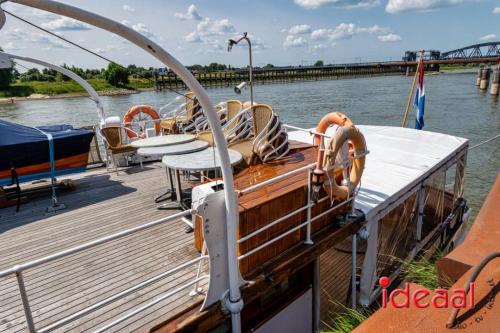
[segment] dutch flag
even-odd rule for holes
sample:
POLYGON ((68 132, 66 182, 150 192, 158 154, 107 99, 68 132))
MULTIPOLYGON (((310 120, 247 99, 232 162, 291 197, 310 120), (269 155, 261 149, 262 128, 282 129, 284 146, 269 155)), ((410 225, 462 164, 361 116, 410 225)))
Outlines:
POLYGON ((416 109, 415 128, 421 130, 424 126, 424 116, 425 98, 424 75, 424 64, 421 60, 419 74, 417 91, 416 92, 414 104, 416 109))

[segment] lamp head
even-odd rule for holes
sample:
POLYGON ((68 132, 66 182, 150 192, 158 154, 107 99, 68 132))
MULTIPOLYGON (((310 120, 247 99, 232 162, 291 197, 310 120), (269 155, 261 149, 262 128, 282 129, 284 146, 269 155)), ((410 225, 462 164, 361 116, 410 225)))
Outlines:
POLYGON ((1 7, 0 10, 0 30, 3 27, 6 21, 6 17, 4 12, 1 7))
POLYGON ((233 46, 234 45, 235 45, 238 43, 232 39, 229 39, 228 42, 228 52, 230 52, 233 46))
POLYGON ((235 93, 239 95, 240 93, 241 95, 242 90, 246 88, 247 84, 247 82, 242 82, 234 88, 235 93))
POLYGON ((13 63, 10 57, 6 54, 2 52, 0 52, 0 69, 9 69, 13 67, 13 63))

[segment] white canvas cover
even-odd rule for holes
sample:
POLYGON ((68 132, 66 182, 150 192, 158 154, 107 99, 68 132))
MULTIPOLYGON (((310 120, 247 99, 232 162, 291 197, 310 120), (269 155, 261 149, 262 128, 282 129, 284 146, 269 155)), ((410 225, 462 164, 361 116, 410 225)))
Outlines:
MULTIPOLYGON (((355 207, 365 212, 367 222, 371 220, 376 216, 380 217, 386 215, 386 208, 427 177, 451 156, 464 149, 469 144, 467 139, 444 134, 399 127, 358 125, 358 127, 365 137, 369 153, 366 158, 365 169, 361 180, 360 189, 355 202, 355 207)), ((312 143, 313 136, 303 131, 291 131, 288 139, 308 143, 312 143)), ((330 127, 326 134, 331 136, 336 127, 330 127)))

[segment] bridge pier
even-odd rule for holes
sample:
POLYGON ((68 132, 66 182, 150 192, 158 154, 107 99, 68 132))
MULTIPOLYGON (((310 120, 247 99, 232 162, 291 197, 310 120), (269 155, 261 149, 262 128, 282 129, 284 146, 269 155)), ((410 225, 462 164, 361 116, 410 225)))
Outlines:
POLYGON ((500 66, 496 66, 494 69, 493 73, 492 82, 490 93, 491 95, 495 96, 499 95, 500 74, 500 66))
POLYGON ((481 76, 480 87, 481 90, 485 90, 488 88, 490 75, 490 69, 488 68, 483 68, 481 72, 481 76))
POLYGON ((481 78, 481 74, 484 67, 485 66, 480 66, 479 70, 478 68, 477 78, 476 76, 476 81, 475 85, 479 87, 480 86, 481 78))

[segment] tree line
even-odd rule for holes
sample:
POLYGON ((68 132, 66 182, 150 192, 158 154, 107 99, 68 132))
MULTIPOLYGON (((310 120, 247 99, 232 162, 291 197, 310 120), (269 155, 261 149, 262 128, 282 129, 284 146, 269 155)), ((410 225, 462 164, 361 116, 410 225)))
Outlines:
MULTIPOLYGON (((65 63, 62 67, 66 68, 86 80, 95 79, 104 79, 110 84, 114 86, 126 86, 129 82, 129 78, 140 79, 152 79, 154 74, 154 67, 146 68, 134 65, 129 65, 125 67, 111 62, 106 68, 98 69, 85 69, 74 66, 67 66, 65 63)), ((54 70, 46 68, 40 70, 37 68, 31 68, 21 74, 15 67, 10 69, 0 69, 0 88, 5 88, 17 81, 24 82, 36 81, 59 82, 72 80, 70 78, 54 70)), ((207 65, 203 65, 197 64, 186 67, 193 72, 208 72, 232 70, 231 66, 214 62, 207 65)), ((324 65, 322 60, 318 60, 313 66, 322 66, 324 65)), ((274 64, 267 64, 263 68, 274 68, 274 64)))

